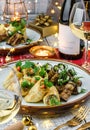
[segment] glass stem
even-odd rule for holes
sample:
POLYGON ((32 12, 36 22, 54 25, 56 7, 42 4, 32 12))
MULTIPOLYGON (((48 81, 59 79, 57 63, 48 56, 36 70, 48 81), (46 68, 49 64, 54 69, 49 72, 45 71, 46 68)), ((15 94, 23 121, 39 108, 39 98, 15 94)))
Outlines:
POLYGON ((85 63, 89 62, 88 61, 88 40, 86 40, 85 43, 85 63))

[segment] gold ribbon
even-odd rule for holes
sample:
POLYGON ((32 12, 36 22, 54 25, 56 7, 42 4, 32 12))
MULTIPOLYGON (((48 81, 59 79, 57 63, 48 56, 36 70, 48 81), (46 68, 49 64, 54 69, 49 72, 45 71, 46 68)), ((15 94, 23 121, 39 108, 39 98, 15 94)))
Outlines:
POLYGON ((52 20, 50 16, 48 15, 40 14, 42 15, 38 15, 35 19, 35 25, 40 26, 50 26, 52 24, 52 20))

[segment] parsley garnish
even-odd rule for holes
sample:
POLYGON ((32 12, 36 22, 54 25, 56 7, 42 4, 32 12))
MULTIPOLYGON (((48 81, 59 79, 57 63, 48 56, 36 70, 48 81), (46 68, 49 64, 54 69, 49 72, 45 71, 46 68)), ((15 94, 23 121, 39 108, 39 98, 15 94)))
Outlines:
POLYGON ((46 71, 44 67, 41 67, 41 69, 39 73, 39 74, 41 77, 45 77, 46 73, 46 71))
POLYGON ((56 98, 58 97, 52 96, 50 99, 50 104, 51 106, 60 105, 62 103, 56 98))
POLYGON ((26 60, 24 65, 22 65, 22 69, 30 68, 34 68, 35 66, 35 64, 34 63, 27 60, 27 62, 26 60))
POLYGON ((44 85, 49 88, 53 86, 53 83, 49 81, 47 80, 49 79, 45 79, 44 81, 44 85))
POLYGON ((29 82, 30 81, 28 81, 24 79, 21 83, 21 87, 24 88, 29 88, 33 87, 34 84, 29 82))

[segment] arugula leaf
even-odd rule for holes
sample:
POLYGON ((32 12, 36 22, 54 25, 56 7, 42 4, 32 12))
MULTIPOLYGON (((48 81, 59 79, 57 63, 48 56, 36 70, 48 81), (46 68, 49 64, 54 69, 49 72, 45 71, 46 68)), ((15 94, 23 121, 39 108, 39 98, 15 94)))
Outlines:
POLYGON ((76 76, 78 77, 73 77, 72 80, 74 83, 77 83, 80 78, 83 78, 81 77, 76 76))
POLYGON ((77 74, 74 68, 72 68, 68 70, 68 73, 72 76, 78 75, 77 74))
POLYGON ((28 44, 32 42, 34 40, 30 39, 27 39, 26 42, 28 44))
POLYGON ((18 61, 16 64, 16 67, 21 66, 22 66, 22 61, 18 61))
POLYGON ((82 88, 80 93, 86 93, 86 89, 82 88))

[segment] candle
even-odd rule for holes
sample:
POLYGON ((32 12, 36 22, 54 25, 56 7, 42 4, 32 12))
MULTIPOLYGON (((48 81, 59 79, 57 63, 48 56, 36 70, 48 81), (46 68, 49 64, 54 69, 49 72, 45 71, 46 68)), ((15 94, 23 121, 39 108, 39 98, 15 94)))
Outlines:
POLYGON ((35 54, 38 56, 49 56, 50 52, 48 50, 44 50, 40 49, 41 50, 37 50, 35 54))
POLYGON ((30 49, 30 53, 36 57, 50 57, 54 56, 55 53, 53 48, 49 46, 35 46, 30 49))

